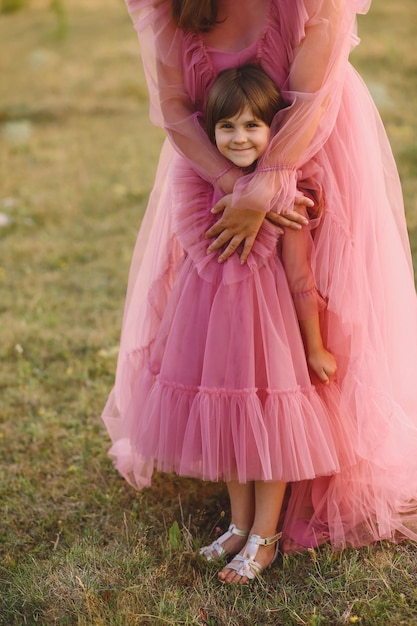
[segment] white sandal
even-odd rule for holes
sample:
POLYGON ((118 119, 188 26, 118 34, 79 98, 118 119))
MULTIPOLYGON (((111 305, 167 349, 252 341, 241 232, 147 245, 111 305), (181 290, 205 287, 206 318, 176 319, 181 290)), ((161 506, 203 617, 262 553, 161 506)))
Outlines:
POLYGON ((239 529, 233 524, 231 524, 226 532, 208 546, 203 547, 199 550, 199 554, 205 557, 208 562, 214 559, 213 554, 215 551, 218 556, 216 560, 222 558, 223 556, 227 556, 227 552, 225 550, 222 546, 232 535, 237 535, 241 537, 248 537, 250 531, 244 531, 239 529))
POLYGON ((230 569, 234 571, 240 576, 252 580, 261 574, 265 567, 263 566, 255 560, 260 545, 261 546, 268 546, 276 543, 275 553, 270 565, 274 562, 278 555, 279 541, 283 533, 278 533, 270 537, 263 538, 256 534, 250 533, 243 555, 237 554, 230 563, 227 564, 226 569, 230 569))

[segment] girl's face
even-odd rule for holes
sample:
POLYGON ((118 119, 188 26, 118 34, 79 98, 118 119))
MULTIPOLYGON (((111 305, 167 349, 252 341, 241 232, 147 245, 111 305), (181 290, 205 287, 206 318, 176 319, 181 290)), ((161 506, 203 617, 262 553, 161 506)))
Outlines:
POLYGON ((228 119, 223 119, 216 123, 215 128, 215 139, 218 150, 235 165, 242 168, 250 167, 264 152, 268 144, 270 136, 270 128, 266 123, 259 119, 254 117, 253 113, 248 106, 242 112, 228 119))

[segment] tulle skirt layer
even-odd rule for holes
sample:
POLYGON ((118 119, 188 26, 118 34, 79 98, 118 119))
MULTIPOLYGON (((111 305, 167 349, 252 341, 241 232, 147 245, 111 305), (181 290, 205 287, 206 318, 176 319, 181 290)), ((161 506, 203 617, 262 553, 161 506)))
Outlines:
POLYGON ((130 441, 135 453, 141 457, 146 468, 153 465, 159 470, 211 480, 270 480, 297 481, 339 471, 342 464, 353 462, 353 447, 344 444, 351 439, 353 425, 348 413, 341 421, 339 413, 340 393, 336 383, 326 388, 327 402, 323 401, 310 381, 298 324, 280 261, 275 254, 264 266, 243 281, 226 285, 222 280, 223 268, 212 258, 218 277, 214 282, 204 281, 190 257, 184 260, 166 307, 156 339, 148 353, 131 357, 130 366, 136 371, 133 395, 128 411, 131 415, 130 441))

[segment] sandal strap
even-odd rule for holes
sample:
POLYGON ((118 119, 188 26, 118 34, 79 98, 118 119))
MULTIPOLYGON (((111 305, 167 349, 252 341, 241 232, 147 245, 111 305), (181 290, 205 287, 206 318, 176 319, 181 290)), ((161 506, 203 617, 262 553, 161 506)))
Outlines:
MULTIPOLYGON (((264 568, 262 565, 255 560, 259 546, 268 546, 277 543, 283 534, 279 533, 270 537, 263 538, 258 535, 251 533, 248 539, 243 556, 239 554, 235 556, 232 560, 226 567, 237 572, 238 575, 248 578, 248 580, 252 580, 260 575, 264 568)), ((277 545, 274 556, 270 564, 275 560, 278 553, 278 545, 277 545)))
POLYGON ((259 576, 263 569, 263 567, 256 561, 240 555, 236 555, 231 562, 227 564, 227 568, 235 571, 240 576, 244 576, 251 580, 259 576))
POLYGON ((251 542, 261 546, 268 546, 273 544, 277 542, 282 536, 282 532, 281 532, 269 537, 263 538, 258 535, 251 533, 249 536, 249 542, 251 542))
POLYGON ((235 524, 230 524, 230 525, 227 532, 228 532, 235 535, 243 537, 248 537, 249 535, 249 531, 245 531, 238 528, 237 528, 235 524))
POLYGON ((230 524, 228 530, 224 533, 217 539, 208 546, 206 546, 200 549, 199 554, 205 557, 207 561, 213 560, 213 552, 216 552, 219 559, 227 554, 222 545, 234 534, 242 537, 246 537, 249 535, 249 531, 244 531, 238 528, 237 528, 235 524, 230 524))

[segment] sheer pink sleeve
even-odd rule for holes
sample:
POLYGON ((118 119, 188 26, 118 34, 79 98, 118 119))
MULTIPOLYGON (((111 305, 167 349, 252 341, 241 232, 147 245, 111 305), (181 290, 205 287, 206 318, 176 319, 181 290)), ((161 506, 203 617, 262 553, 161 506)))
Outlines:
MULTIPOLYGON (((234 206, 264 211, 273 208, 278 212, 291 210, 296 189, 296 171, 320 150, 332 131, 339 109, 348 57, 354 39, 356 11, 365 9, 365 1, 357 0, 282 0, 275 8, 280 11, 281 27, 289 38, 294 31, 293 24, 302 20, 300 39, 293 42, 293 48, 287 52, 290 64, 287 81, 283 89, 284 97, 292 105, 277 115, 273 125, 275 132, 269 148, 260 161, 254 174, 246 176, 236 183, 234 194, 234 206)), ((274 60, 271 56, 262 63, 268 72, 267 64, 274 60)))
POLYGON ((177 151, 189 160, 190 164, 203 179, 217 185, 225 192, 232 192, 234 181, 241 175, 240 171, 221 155, 210 141, 200 123, 200 116, 186 91, 183 73, 183 48, 184 36, 181 30, 177 29, 172 22, 170 11, 170 2, 153 0, 126 0, 128 10, 138 34, 143 62, 151 103, 150 116, 153 123, 164 128, 177 151))
POLYGON ((300 320, 309 319, 326 308, 326 303, 320 294, 317 289, 313 272, 311 266, 311 259, 313 246, 313 242, 311 234, 311 229, 317 226, 316 220, 312 219, 308 227, 304 227, 300 230, 286 229, 281 241, 281 252, 282 260, 285 270, 288 283, 293 299, 298 319, 300 320))

